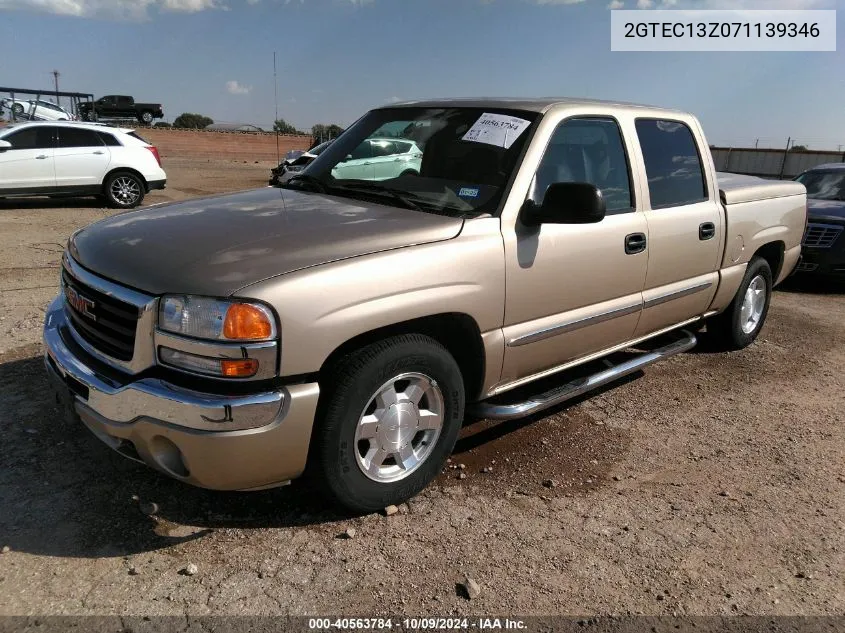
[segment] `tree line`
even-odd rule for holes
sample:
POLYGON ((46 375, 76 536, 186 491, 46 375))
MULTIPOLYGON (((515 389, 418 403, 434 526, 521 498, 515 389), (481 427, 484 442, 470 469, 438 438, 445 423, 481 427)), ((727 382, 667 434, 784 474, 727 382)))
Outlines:
MULTIPOLYGON (((345 129, 336 124, 315 124, 310 131, 302 131, 283 119, 279 119, 274 122, 273 131, 280 134, 303 135, 311 135, 316 140, 327 140, 337 138, 345 129)), ((204 129, 213 124, 213 119, 204 115, 196 113, 182 113, 174 120, 172 125, 165 122, 157 122, 154 127, 166 128, 171 127, 185 129, 204 129)))

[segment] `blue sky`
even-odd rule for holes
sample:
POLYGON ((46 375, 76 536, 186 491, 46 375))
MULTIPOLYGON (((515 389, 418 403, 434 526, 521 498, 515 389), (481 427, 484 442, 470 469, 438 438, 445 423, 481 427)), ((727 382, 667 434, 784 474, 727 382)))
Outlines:
MULTIPOLYGON (((610 51, 610 5, 697 8, 845 8, 844 0, 177 0, 0 0, 0 84, 15 87, 51 87, 51 69, 59 69, 61 89, 102 94, 132 94, 139 100, 163 102, 168 121, 185 111, 201 112, 218 121, 269 125, 274 116, 273 51, 277 52, 279 116, 304 129, 318 122, 349 124, 369 108, 400 99, 492 95, 523 96, 564 95, 642 102, 688 110, 699 116, 711 143, 783 146, 788 136, 815 149, 845 147, 845 51, 814 53, 634 53, 610 51)), ((837 12, 837 31, 844 32, 845 11, 837 12)))

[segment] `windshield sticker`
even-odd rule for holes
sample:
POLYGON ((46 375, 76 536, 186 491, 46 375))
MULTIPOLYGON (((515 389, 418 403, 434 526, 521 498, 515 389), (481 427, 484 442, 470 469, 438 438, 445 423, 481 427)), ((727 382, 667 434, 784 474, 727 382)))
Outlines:
POLYGON ((464 198, 477 198, 479 194, 479 188, 462 187, 458 192, 458 196, 464 198))
POLYGON ((526 128, 530 125, 530 121, 507 115, 484 113, 464 136, 462 140, 489 144, 509 149, 526 128))

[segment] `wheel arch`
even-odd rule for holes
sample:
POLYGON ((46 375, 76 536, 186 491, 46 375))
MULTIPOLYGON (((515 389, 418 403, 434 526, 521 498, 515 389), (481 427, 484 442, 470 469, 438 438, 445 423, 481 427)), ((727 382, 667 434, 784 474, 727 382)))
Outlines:
POLYGON ((403 334, 420 334, 428 336, 442 344, 456 361, 462 373, 467 401, 471 401, 480 397, 486 369, 484 346, 479 327, 474 318, 465 313, 451 312, 417 318, 374 329, 357 335, 338 346, 327 356, 318 373, 319 377, 325 376, 330 367, 345 355, 375 342, 403 334))
POLYGON ((759 257, 765 260, 768 264, 771 270, 773 284, 778 279, 783 265, 785 252, 785 242, 777 240, 765 244, 759 247, 755 252, 751 258, 759 257))
POLYGON ((101 187, 103 192, 105 192, 105 188, 107 183, 110 178, 119 173, 130 173, 141 179, 146 193, 150 192, 148 182, 141 172, 136 169, 129 167, 115 167, 105 174, 101 187))

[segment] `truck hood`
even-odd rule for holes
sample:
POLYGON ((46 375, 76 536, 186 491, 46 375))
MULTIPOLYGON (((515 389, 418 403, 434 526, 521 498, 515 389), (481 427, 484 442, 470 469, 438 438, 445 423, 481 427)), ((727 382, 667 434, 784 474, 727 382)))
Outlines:
POLYGON ((845 201, 816 199, 808 198, 808 216, 810 221, 821 221, 835 219, 841 220, 845 219, 845 201))
POLYGON ((152 294, 179 293, 226 296, 245 286, 274 276, 325 263, 382 251, 454 238, 460 233, 464 220, 332 196, 267 187, 262 189, 154 206, 119 214, 95 223, 73 235, 69 243, 70 254, 82 266, 108 279, 152 294))

